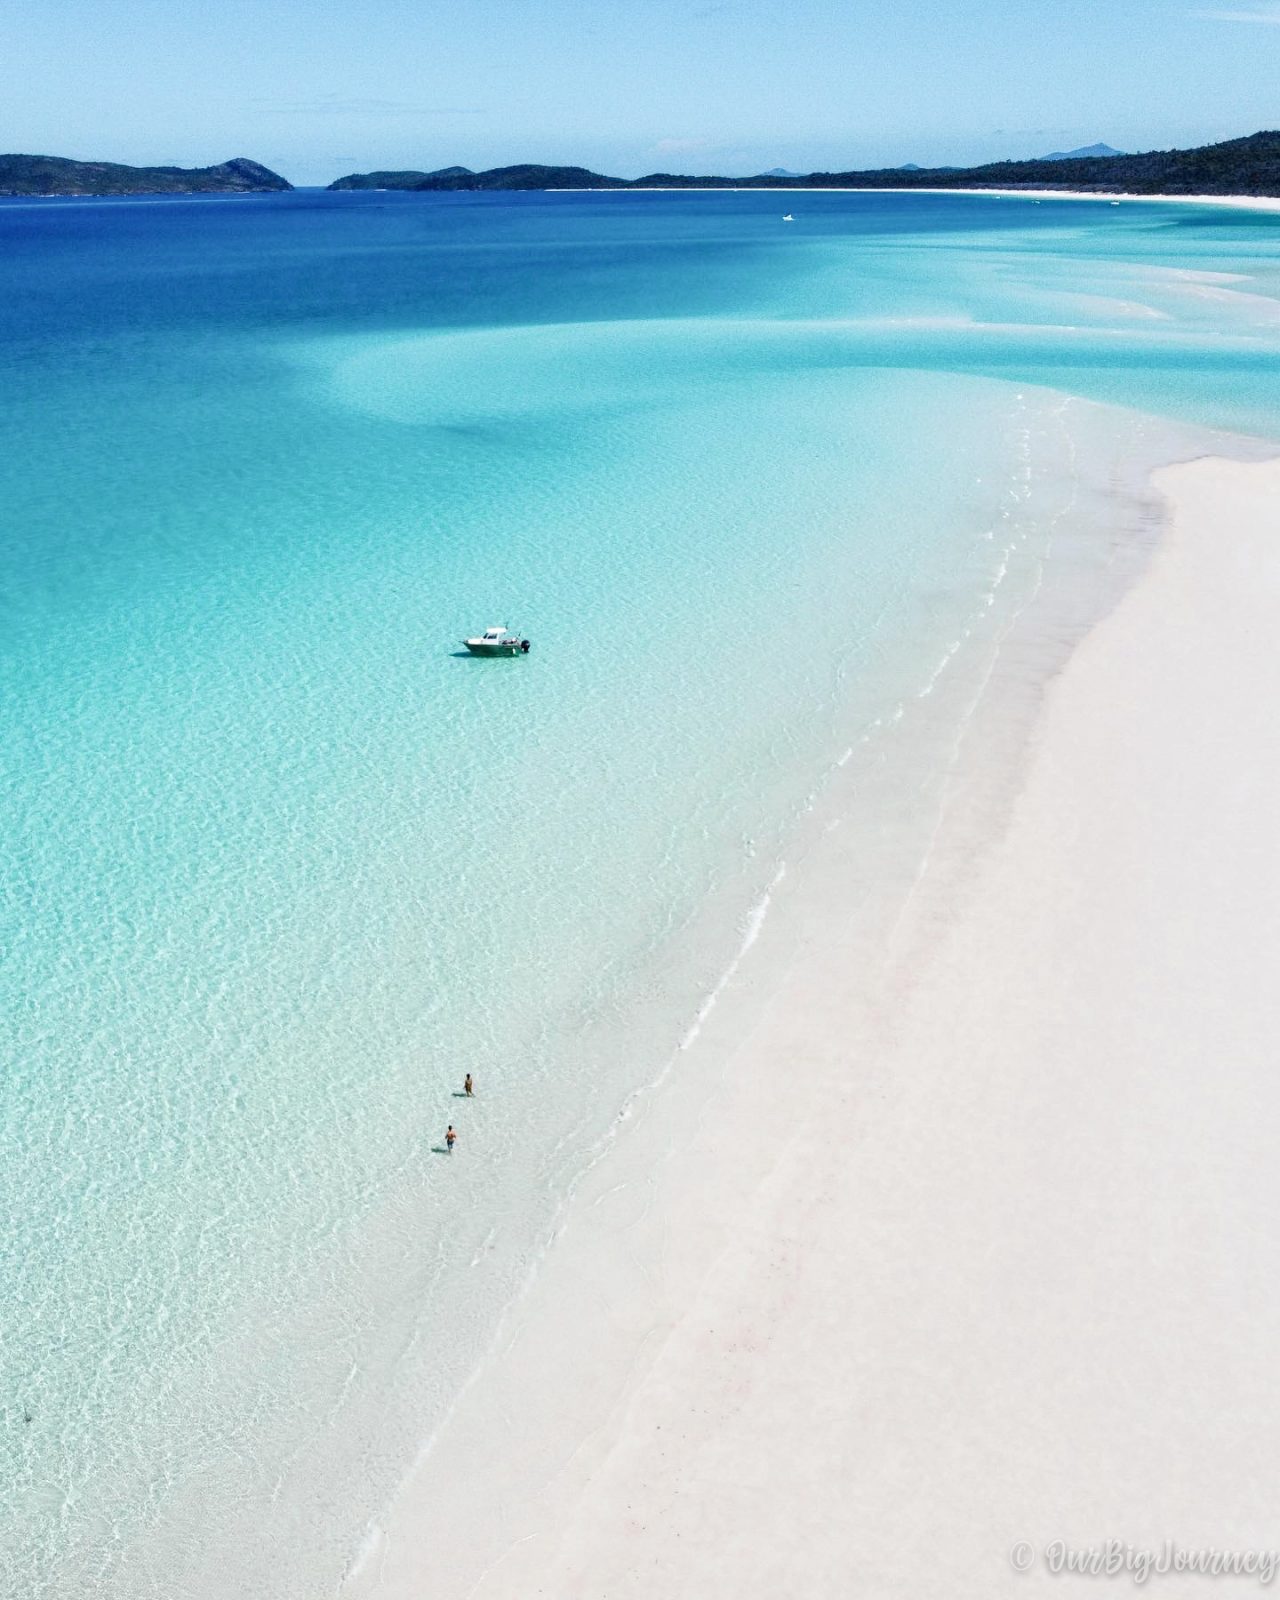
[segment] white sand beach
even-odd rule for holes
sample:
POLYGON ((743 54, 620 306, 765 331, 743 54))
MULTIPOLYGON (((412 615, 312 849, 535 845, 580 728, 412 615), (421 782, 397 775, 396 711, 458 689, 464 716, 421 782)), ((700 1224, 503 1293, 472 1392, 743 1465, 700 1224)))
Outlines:
POLYGON ((1010 198, 1072 200, 1140 202, 1164 205, 1171 204, 1206 205, 1264 211, 1280 211, 1280 198, 1268 196, 1230 195, 1175 195, 1045 189, 1006 189, 973 188, 969 189, 935 189, 895 190, 890 192, 946 194, 989 195, 1010 198))
MULTIPOLYGON (((1044 694, 1016 788, 975 838, 979 783, 961 759, 919 882, 876 947, 841 909, 863 863, 835 826, 779 886, 760 934, 682 1061, 580 1186, 540 1273, 348 1580, 347 1596, 709 1600, 1061 1594, 1069 1583, 1046 1570, 1048 1545, 1268 1549, 1277 1545, 1272 1465, 1280 1415, 1273 1367, 1280 1332, 1277 1035, 1280 1030, 1280 752, 1275 708, 1280 698, 1280 464, 1203 459, 1156 475, 1172 509, 1170 531, 1146 571, 1080 644, 1044 694)), ((1204 1577, 1152 1578, 1160 1594, 1204 1595, 1204 1577)))
MULTIPOLYGON (((1120 202, 1137 202, 1164 205, 1206 205, 1262 211, 1280 211, 1280 197, 1240 195, 1177 195, 1055 189, 975 187, 967 188, 900 187, 848 188, 837 186, 806 186, 790 187, 778 185, 765 190, 744 191, 754 193, 793 194, 834 193, 960 195, 1010 199, 1091 201, 1095 203, 1120 202)), ((712 186, 692 191, 686 186, 640 186, 642 192, 709 193, 740 191, 712 186)), ((595 191, 567 189, 561 192, 591 192, 595 191)))

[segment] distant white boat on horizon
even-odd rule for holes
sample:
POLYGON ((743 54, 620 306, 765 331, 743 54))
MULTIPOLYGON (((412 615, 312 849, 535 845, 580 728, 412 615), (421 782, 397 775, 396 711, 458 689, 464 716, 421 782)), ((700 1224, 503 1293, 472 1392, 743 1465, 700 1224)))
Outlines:
POLYGON ((785 222, 792 222, 795 220, 793 214, 784 214, 782 220, 785 222))

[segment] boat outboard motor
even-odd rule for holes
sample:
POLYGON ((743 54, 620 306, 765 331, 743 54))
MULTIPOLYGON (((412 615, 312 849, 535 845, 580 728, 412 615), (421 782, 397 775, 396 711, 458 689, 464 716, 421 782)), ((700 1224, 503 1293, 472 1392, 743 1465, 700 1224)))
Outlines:
POLYGON ((521 641, 520 647, 521 653, 529 653, 530 649, 530 642, 527 638, 521 641))

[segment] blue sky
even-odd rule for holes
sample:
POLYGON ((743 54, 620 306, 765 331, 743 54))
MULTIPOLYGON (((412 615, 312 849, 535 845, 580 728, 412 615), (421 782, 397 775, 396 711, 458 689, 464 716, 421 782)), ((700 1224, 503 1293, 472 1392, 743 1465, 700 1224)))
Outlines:
POLYGON ((206 164, 238 153, 259 159, 298 183, 322 183, 351 170, 462 164, 478 168, 520 160, 578 163, 629 177, 653 170, 744 173, 778 165, 799 169, 969 162, 1039 154, 1101 139, 1128 150, 1199 143, 1280 125, 1280 0, 1231 0, 1197 7, 1138 0, 1070 6, 1051 0, 977 0, 912 7, 791 0, 785 9, 745 0, 650 0, 626 6, 610 0, 365 1, 359 8, 307 1, 51 0, 0 27, 0 149, 148 163, 206 164))

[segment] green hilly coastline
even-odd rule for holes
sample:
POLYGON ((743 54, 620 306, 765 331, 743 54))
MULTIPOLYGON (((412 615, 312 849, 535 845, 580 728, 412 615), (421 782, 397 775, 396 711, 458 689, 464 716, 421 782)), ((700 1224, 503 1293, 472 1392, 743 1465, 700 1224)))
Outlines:
POLYGON ((139 167, 99 162, 86 162, 42 155, 4 154, 0 156, 0 196, 108 196, 154 194, 252 193, 288 191, 293 187, 287 180, 248 158, 237 158, 207 168, 139 167))
MULTIPOLYGON (((609 177, 581 167, 522 164, 476 172, 461 166, 448 167, 432 172, 378 172, 348 175, 329 185, 332 190, 374 189, 540 190, 569 188, 618 189, 646 186, 652 179, 625 180, 609 177)), ((712 184, 722 181, 685 179, 676 182, 712 184)))
POLYGON ((410 189, 422 187, 428 180, 458 177, 474 177, 472 170, 462 166, 451 166, 429 172, 413 171, 377 171, 360 174, 352 174, 338 179, 327 186, 330 190, 410 189))
POLYGON ((383 173, 351 176, 338 180, 331 188, 390 188, 431 191, 698 188, 844 188, 945 189, 949 188, 1052 189, 1103 193, 1280 196, 1280 131, 1261 131, 1250 136, 1198 148, 1105 156, 1074 155, 992 163, 966 168, 895 168, 864 171, 817 172, 797 177, 766 174, 743 178, 655 173, 633 180, 610 177, 580 167, 521 164, 476 172, 454 167, 430 173, 383 173))

